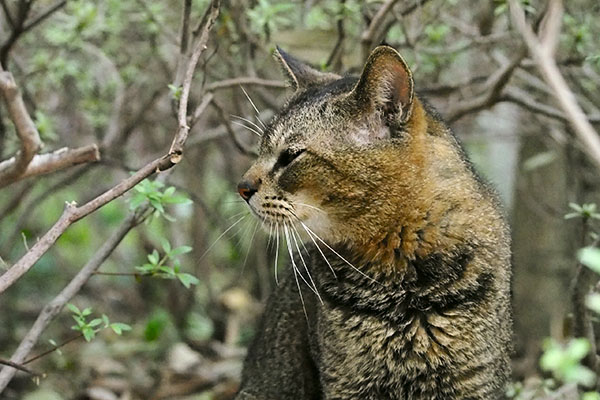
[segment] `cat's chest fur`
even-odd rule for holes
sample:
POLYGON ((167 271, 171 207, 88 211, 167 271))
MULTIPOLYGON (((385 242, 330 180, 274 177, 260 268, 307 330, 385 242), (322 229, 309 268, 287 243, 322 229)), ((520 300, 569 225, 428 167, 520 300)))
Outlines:
MULTIPOLYGON (((426 271, 414 271, 410 274, 399 274, 394 281, 389 278, 381 283, 353 268, 339 258, 326 264, 321 253, 313 252, 310 266, 318 291, 307 295, 307 321, 311 351, 319 372, 322 392, 326 399, 347 399, 351 398, 372 399, 448 399, 469 392, 482 398, 494 398, 492 393, 485 394, 489 389, 489 381, 495 379, 494 375, 471 374, 470 368, 480 369, 481 362, 489 355, 490 349, 485 344, 489 339, 481 327, 482 321, 493 330, 494 321, 486 316, 485 308, 491 305, 486 297, 492 292, 490 283, 479 283, 485 286, 473 301, 466 300, 458 309, 448 303, 440 303, 444 289, 429 295, 423 295, 432 284, 421 279, 419 287, 413 274, 422 274, 426 271)), ((464 297, 452 282, 446 282, 448 293, 464 297)), ((438 268, 443 271, 442 260, 438 268)))

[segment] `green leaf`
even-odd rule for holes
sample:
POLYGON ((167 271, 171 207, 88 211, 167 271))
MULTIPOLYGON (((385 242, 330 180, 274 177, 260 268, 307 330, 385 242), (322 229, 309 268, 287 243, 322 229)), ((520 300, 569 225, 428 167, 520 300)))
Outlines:
POLYGON ((171 196, 163 198, 163 202, 165 203, 174 204, 181 204, 185 205, 193 203, 193 201, 187 197, 182 195, 178 195, 174 196, 171 196))
POLYGON ((72 312, 76 314, 81 315, 81 312, 78 307, 71 303, 67 303, 67 308, 72 312))
POLYGON ((600 293, 590 293, 586 298, 586 306, 590 309, 598 314, 600 314, 600 293))
POLYGON ((86 327, 83 330, 82 328, 82 333, 86 341, 89 342, 95 337, 95 332, 92 328, 86 327))
POLYGON ((151 264, 155 265, 158 264, 159 260, 159 254, 157 250, 155 249, 150 255, 149 253, 147 257, 151 264))
POLYGON ((171 246, 169 242, 166 238, 161 238, 161 245, 165 253, 169 254, 171 250, 171 246))
POLYGON ((129 331, 133 328, 127 324, 123 323, 116 322, 118 323, 114 323, 110 324, 110 328, 118 335, 121 335, 123 331, 129 331))
POLYGON ((190 274, 186 273, 180 273, 176 275, 179 280, 185 287, 189 289, 191 285, 196 285, 200 282, 199 281, 196 277, 190 274))
POLYGON ((102 324, 103 320, 101 318, 97 318, 92 320, 88 323, 88 326, 92 327, 92 328, 102 324))
POLYGON ((580 250, 577 254, 577 256, 580 262, 600 275, 600 249, 592 247, 587 247, 580 250))
POLYGON ((179 255, 188 253, 192 251, 193 249, 192 247, 183 245, 185 246, 181 246, 174 249, 170 252, 170 256, 173 257, 179 255))
POLYGON ((85 308, 81 313, 82 316, 87 316, 91 315, 92 311, 93 310, 89 307, 85 308))

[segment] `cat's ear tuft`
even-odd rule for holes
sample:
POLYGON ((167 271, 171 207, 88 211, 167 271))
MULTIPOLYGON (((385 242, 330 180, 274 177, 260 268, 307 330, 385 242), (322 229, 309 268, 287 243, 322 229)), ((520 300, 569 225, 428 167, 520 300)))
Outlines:
POLYGON ((324 84, 340 79, 340 76, 336 74, 322 72, 317 70, 297 59, 285 52, 277 45, 274 55, 279 63, 288 82, 294 90, 302 90, 307 88, 324 84))
POLYGON ((371 111, 380 110, 388 121, 400 123, 406 122, 411 115, 414 92, 412 74, 407 64, 396 50, 388 46, 379 46, 373 50, 368 59, 358 82, 353 90, 352 94, 361 106, 371 111))

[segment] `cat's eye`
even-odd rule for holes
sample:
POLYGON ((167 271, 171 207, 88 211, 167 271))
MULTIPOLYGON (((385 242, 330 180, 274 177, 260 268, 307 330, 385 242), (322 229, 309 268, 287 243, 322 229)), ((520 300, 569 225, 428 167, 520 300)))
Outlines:
POLYGON ((281 153, 276 161, 275 168, 282 168, 287 166, 298 157, 305 152, 305 149, 292 149, 288 148, 281 153))

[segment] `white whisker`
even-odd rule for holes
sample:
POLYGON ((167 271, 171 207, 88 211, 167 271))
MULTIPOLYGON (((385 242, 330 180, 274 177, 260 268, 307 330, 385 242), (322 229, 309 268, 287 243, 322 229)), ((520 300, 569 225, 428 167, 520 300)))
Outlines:
POLYGON ((231 115, 231 117, 236 118, 249 123, 259 131, 260 133, 264 133, 264 130, 258 125, 249 119, 239 116, 235 115, 231 115))
POLYGON ((360 274, 366 278, 375 282, 379 284, 379 282, 373 278, 367 275, 356 267, 331 247, 317 235, 300 220, 299 221, 301 225, 306 229, 307 233, 314 235, 316 239, 322 243, 324 245, 342 260, 360 274))
MULTIPOLYGON (((301 260, 304 266, 304 268, 307 273, 309 279, 314 289, 314 292, 318 298, 321 304, 323 304, 323 302, 315 283, 311 275, 307 265, 301 252, 298 243, 298 241, 295 236, 294 231, 290 230, 290 233, 295 243, 295 246, 299 254, 301 260)), ((290 226, 295 229, 292 224, 290 220, 290 226)))
POLYGON ((238 224, 245 218, 249 215, 247 214, 243 216, 242 216, 221 234, 207 249, 200 257, 198 261, 203 259, 203 258, 215 245, 220 239, 238 224))
POLYGON ((324 213, 326 212, 317 207, 310 205, 302 203, 296 202, 293 204, 298 205, 308 207, 316 210, 320 212, 324 213))
POLYGON ((237 121, 229 121, 232 123, 239 126, 243 127, 248 130, 256 134, 257 136, 262 137, 262 134, 257 131, 254 129, 237 121))
POLYGON ((302 274, 301 274, 299 269, 297 266, 293 257, 293 251, 291 245, 291 241, 290 237, 291 235, 290 231, 289 231, 286 223, 284 221, 284 231, 286 238, 286 243, 290 257, 292 265, 293 268, 297 271, 301 278, 310 290, 314 293, 319 297, 318 293, 317 292, 315 287, 314 289, 302 274))
POLYGON ((307 234, 316 247, 319 252, 328 266, 335 278, 337 279, 337 276, 332 266, 327 258, 323 252, 318 244, 312 236, 306 229, 304 226, 303 227, 307 233, 307 234))
POLYGON ((257 232, 260 221, 257 221, 255 225, 253 233, 251 237, 250 242, 248 246, 242 267, 242 273, 243 273, 250 251, 251 250, 253 241, 257 232))
POLYGON ((276 241, 275 252, 276 250, 275 259, 274 271, 275 277, 275 281, 277 285, 278 286, 279 286, 278 275, 277 270, 278 272, 278 264, 279 244, 279 224, 277 221, 276 226, 276 241))
POLYGON ((266 129, 266 125, 264 123, 260 118, 260 114, 259 111, 250 97, 243 87, 243 86, 240 85, 241 90, 242 90, 246 97, 249 101, 251 105, 255 111, 257 120, 258 120, 261 125, 266 129))

